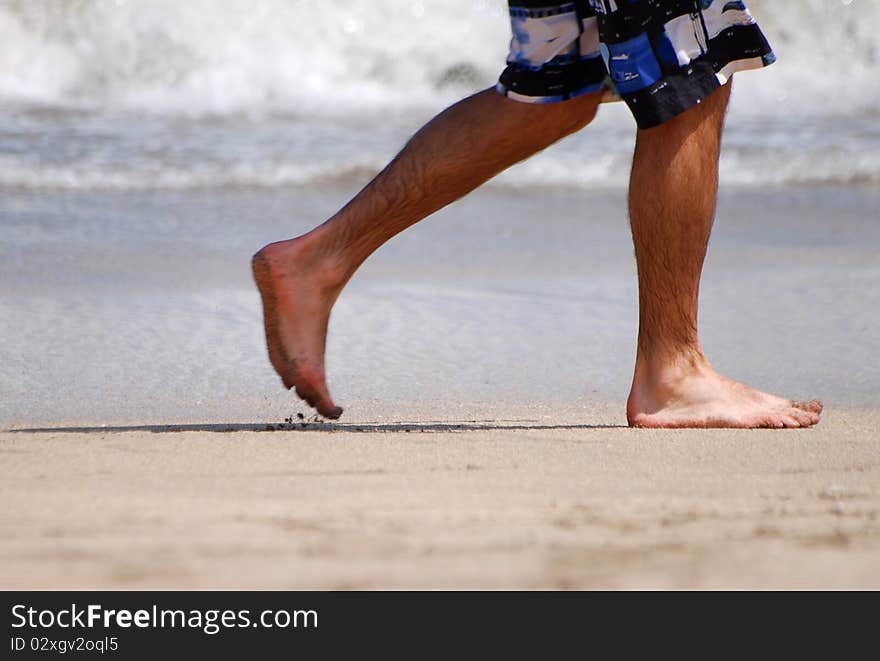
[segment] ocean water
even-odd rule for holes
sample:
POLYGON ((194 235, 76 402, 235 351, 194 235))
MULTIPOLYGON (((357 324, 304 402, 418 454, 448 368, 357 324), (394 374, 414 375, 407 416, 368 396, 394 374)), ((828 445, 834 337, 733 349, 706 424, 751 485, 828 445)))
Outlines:
MULTIPOLYGON (((424 120, 464 95, 493 84, 504 63, 510 29, 504 0, 335 0, 331 4, 281 0, 0 0, 0 186, 15 189, 136 190, 298 186, 363 180, 383 165, 424 120)), ((754 187, 794 184, 880 184, 880 3, 872 0, 754 0, 749 4, 774 46, 780 61, 767 70, 738 75, 722 167, 727 184, 754 187)), ((496 179, 495 186, 625 187, 634 127, 622 103, 605 107, 594 126, 496 179)))

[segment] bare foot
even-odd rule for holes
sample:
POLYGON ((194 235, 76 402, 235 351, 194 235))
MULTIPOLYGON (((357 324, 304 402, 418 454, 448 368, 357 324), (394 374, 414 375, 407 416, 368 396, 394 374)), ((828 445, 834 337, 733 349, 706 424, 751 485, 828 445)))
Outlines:
POLYGON ((253 275, 262 299, 265 331, 270 361, 287 389, 295 388, 297 394, 324 417, 334 419, 341 417, 343 409, 333 403, 325 382, 324 356, 327 330, 331 309, 345 283, 312 246, 312 238, 306 235, 299 238, 267 245, 254 256, 252 262, 253 275))
POLYGON ((809 427, 819 423, 822 404, 815 400, 808 403, 794 402, 756 390, 718 374, 705 359, 671 365, 658 369, 650 369, 641 362, 637 367, 632 390, 627 405, 627 415, 630 426, 638 427, 679 428, 786 428, 809 427))

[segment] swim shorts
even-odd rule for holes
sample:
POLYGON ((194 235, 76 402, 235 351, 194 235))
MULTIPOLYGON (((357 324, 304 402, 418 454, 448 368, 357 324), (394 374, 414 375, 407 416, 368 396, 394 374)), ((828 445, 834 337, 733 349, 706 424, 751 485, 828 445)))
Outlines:
POLYGON ((626 101, 640 129, 657 126, 702 101, 737 71, 763 67, 776 61, 769 44, 742 0, 524 0, 508 0, 513 33, 506 67, 496 89, 513 100, 534 103, 549 103, 563 101, 608 87, 626 101))

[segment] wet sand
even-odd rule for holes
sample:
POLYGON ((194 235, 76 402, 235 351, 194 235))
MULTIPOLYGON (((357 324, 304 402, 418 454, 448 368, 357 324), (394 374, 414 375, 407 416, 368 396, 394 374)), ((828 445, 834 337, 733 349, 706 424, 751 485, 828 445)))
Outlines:
POLYGON ((877 314, 880 304, 876 191, 865 188, 728 191, 722 196, 703 283, 702 332, 706 349, 721 372, 767 390, 826 402, 827 417, 818 429, 791 431, 641 431, 624 428, 623 407, 631 374, 637 320, 635 274, 623 191, 518 191, 489 186, 404 234, 369 261, 341 297, 331 324, 328 355, 330 389, 346 410, 342 426, 264 431, 306 409, 281 388, 265 357, 258 296, 249 276, 249 257, 262 243, 307 230, 353 190, 246 190, 123 194, 6 192, 0 215, 0 338, 0 588, 660 588, 880 588, 880 428, 877 314))
MULTIPOLYGON (((245 190, 136 193, 6 193, 0 209, 0 358, 0 427, 69 424, 158 424, 166 422, 277 422, 300 410, 280 385, 266 358, 259 298, 250 273, 250 255, 264 243, 307 231, 334 210, 357 188, 344 189, 245 190)), ((328 340, 328 380, 335 399, 361 417, 398 411, 404 403, 418 398, 418 414, 441 416, 458 402, 567 405, 625 401, 631 380, 638 318, 635 262, 627 224, 625 191, 511 190, 492 184, 402 234, 367 261, 343 293, 333 313, 328 340)), ((821 398, 829 407, 874 409, 880 404, 880 368, 866 357, 880 354, 879 224, 880 192, 865 187, 723 192, 702 283, 701 332, 707 353, 722 373, 760 388, 800 399, 821 398)))
POLYGON ((880 411, 832 411, 817 429, 790 431, 662 431, 625 429, 614 408, 551 409, 537 405, 474 421, 455 416, 410 422, 390 418, 354 419, 344 424, 266 432, 263 423, 191 425, 181 432, 172 427, 7 432, 0 434, 0 502, 0 587, 14 588, 880 588, 880 411))

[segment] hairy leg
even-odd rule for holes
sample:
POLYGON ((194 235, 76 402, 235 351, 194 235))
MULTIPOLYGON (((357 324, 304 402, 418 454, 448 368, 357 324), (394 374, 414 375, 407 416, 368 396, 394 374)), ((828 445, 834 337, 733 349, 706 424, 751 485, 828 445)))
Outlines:
POLYGON ((326 335, 331 309, 343 287, 364 260, 389 239, 425 217, 466 194, 505 169, 591 122, 603 94, 595 93, 557 104, 526 104, 513 101, 489 89, 469 97, 441 113, 418 132, 391 163, 338 213, 306 235, 266 246, 253 257, 253 273, 262 298, 266 336, 271 363, 287 388, 295 387, 297 394, 326 417, 338 418, 342 411, 331 399, 325 382, 324 359, 326 335))
POLYGON ((630 185, 630 216, 639 276, 639 329, 637 357, 632 391, 626 408, 630 425, 650 427, 803 427, 818 423, 821 406, 818 402, 800 404, 758 391, 716 374, 701 350, 697 330, 699 282, 714 216, 718 179, 718 160, 723 124, 731 87, 730 82, 697 106, 661 126, 638 132, 630 185))

